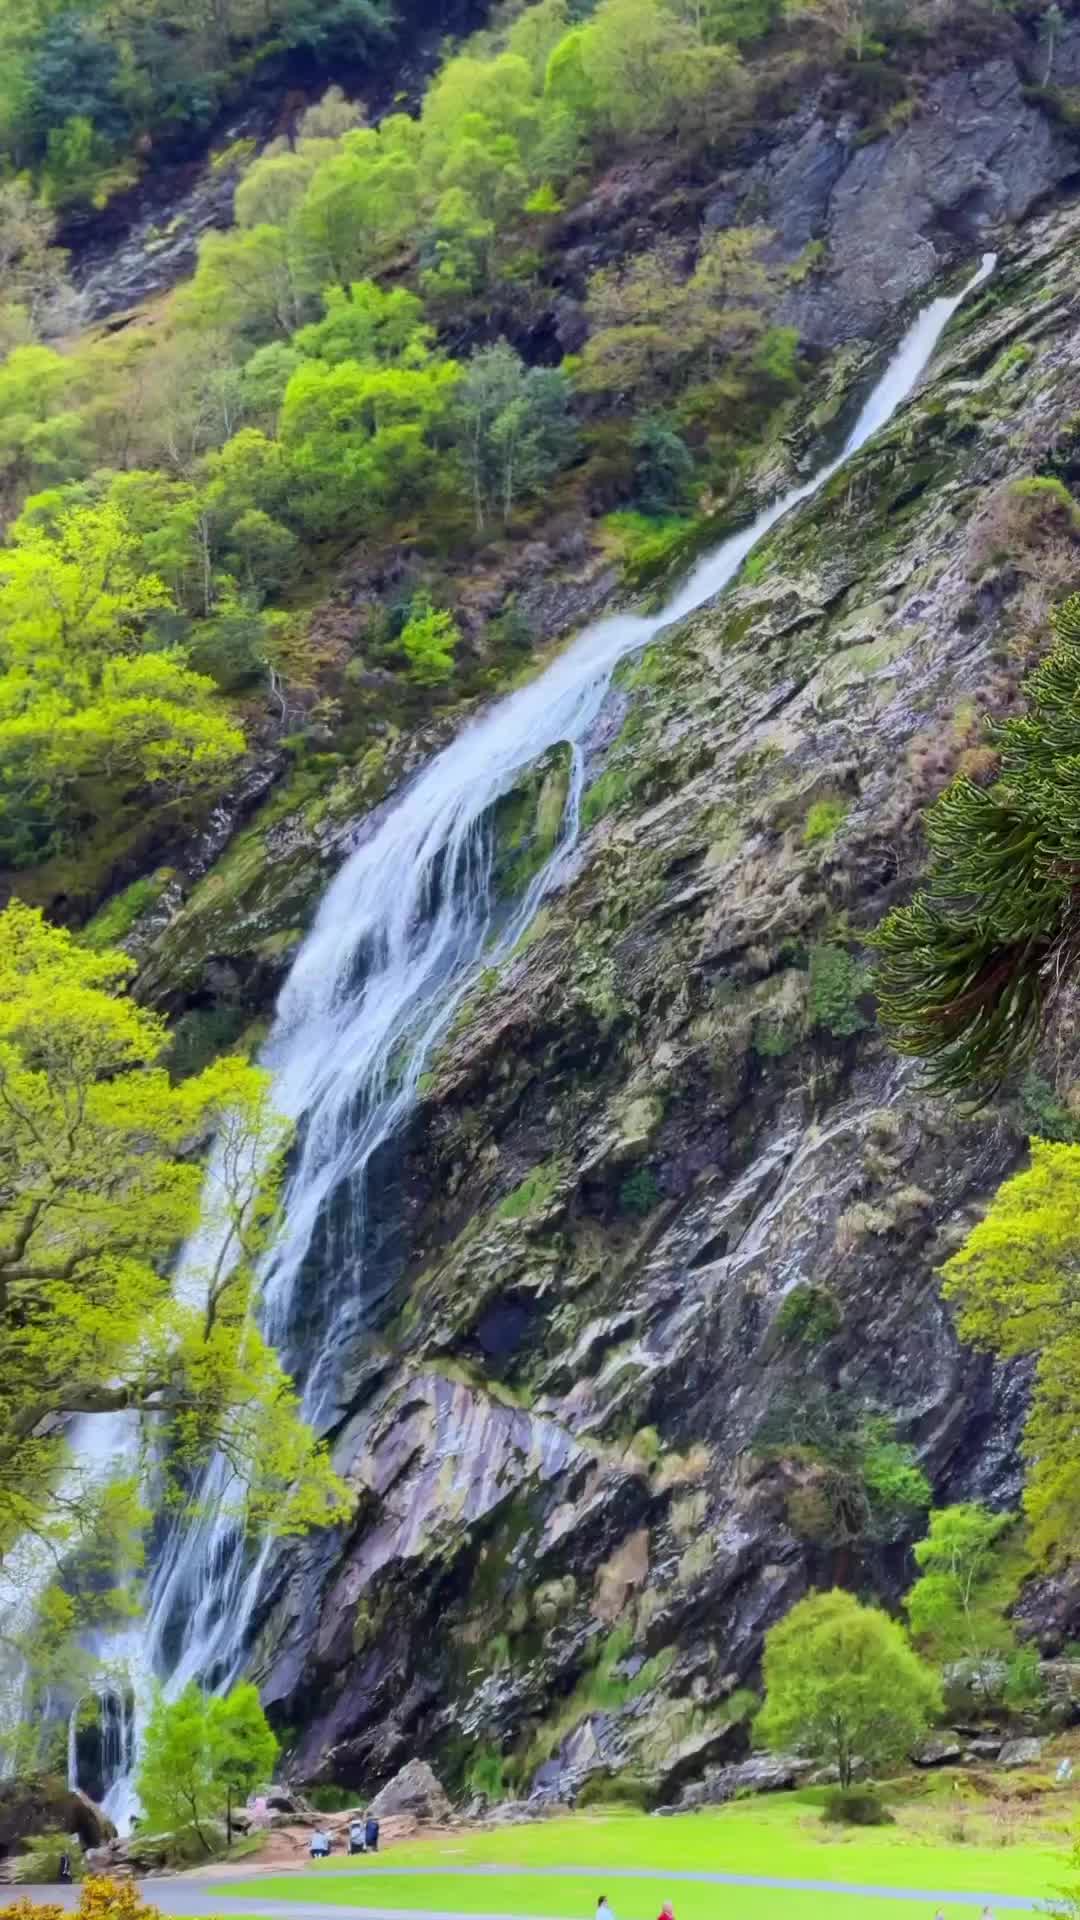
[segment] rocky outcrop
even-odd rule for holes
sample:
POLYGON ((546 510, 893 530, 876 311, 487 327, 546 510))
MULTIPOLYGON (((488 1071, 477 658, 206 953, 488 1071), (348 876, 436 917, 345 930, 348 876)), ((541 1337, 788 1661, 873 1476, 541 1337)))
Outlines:
POLYGON ((975 1116, 926 1095, 877 1035, 862 936, 913 883, 922 857, 917 814, 970 748, 978 715, 1009 710, 1021 671, 1010 643, 1029 577, 988 566, 976 532, 997 491, 1080 410, 1074 258, 1080 214, 1066 210, 1029 223, 983 296, 960 315, 920 396, 808 507, 778 527, 737 589, 658 641, 624 671, 598 733, 590 777, 604 795, 563 891, 498 975, 483 978, 444 1044, 393 1168, 401 1235, 377 1324, 353 1360, 334 1433, 337 1459, 362 1496, 351 1535, 282 1556, 264 1613, 256 1665, 274 1712, 304 1728, 288 1762, 295 1775, 371 1787, 422 1753, 455 1791, 508 1776, 542 1798, 563 1798, 599 1775, 666 1802, 741 1763, 763 1633, 813 1581, 836 1573, 895 1599, 910 1576, 904 1525, 842 1551, 830 1537, 804 1447, 846 1408, 872 1409, 916 1448, 937 1500, 1017 1501, 1026 1373, 962 1346, 934 1275, 1023 1148, 1023 1126, 1012 1094, 975 1116))
MULTIPOLYGON (((891 312, 926 288, 947 263, 985 243, 988 236, 1025 217, 1039 201, 1080 172, 1080 154, 1072 137, 1029 89, 1022 59, 1001 56, 970 69, 960 68, 931 82, 902 126, 867 140, 850 120, 810 107, 782 126, 769 152, 715 196, 705 216, 714 226, 757 220, 774 231, 776 253, 786 261, 804 260, 807 270, 785 299, 780 320, 797 327, 804 343, 830 348, 842 340, 873 337, 891 312)), ((1066 36, 1061 72, 1080 56, 1080 29, 1073 25, 1066 36)))
POLYGON ((22 1843, 45 1834, 58 1833, 77 1835, 84 1848, 102 1847, 115 1836, 115 1829, 105 1814, 83 1793, 69 1788, 62 1776, 38 1773, 0 1781, 0 1859, 19 1850, 22 1843))
POLYGON ((439 1822, 449 1818, 452 1810, 448 1797, 431 1768, 422 1760, 412 1759, 373 1798, 369 1808, 369 1815, 381 1821, 391 1815, 410 1814, 422 1822, 439 1822))

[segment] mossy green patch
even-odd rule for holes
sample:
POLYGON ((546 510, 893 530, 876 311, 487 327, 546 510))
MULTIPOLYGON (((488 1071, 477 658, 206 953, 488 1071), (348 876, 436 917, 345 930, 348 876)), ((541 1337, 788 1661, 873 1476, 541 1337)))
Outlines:
POLYGON ((812 804, 807 813, 802 834, 803 845, 809 847, 831 840, 842 824, 849 810, 849 803, 839 797, 827 797, 818 800, 812 804))
POLYGON ((550 1204, 558 1189, 562 1169, 555 1160, 536 1166, 516 1188, 502 1198, 495 1209, 499 1218, 508 1221, 523 1219, 542 1212, 550 1204))
POLYGON ((80 943, 98 951, 117 945, 125 938, 140 917, 158 901, 174 875, 174 869, 162 867, 152 874, 134 882, 111 899, 94 915, 80 935, 80 943))

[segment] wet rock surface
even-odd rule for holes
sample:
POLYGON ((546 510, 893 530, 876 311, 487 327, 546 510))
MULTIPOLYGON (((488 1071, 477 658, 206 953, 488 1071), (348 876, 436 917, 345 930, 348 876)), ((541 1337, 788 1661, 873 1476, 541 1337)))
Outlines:
POLYGON ((0 1859, 17 1851, 21 1843, 50 1831, 75 1834, 86 1849, 101 1847, 114 1837, 115 1829, 103 1811, 81 1791, 69 1788, 63 1776, 44 1773, 11 1777, 0 1782, 0 1859))
MULTIPOLYGON (((614 1779, 666 1804, 739 1786, 763 1634, 813 1582, 838 1575, 894 1602, 912 1576, 904 1527, 846 1557, 812 1523, 813 1478, 797 1455, 805 1411, 847 1404, 881 1413, 916 1450, 936 1500, 1018 1501, 1027 1375, 960 1344, 935 1273, 1024 1148, 1010 1097, 974 1116, 926 1095, 877 1035, 863 935, 912 884, 923 856, 917 815, 954 766, 970 708, 999 695, 1016 578, 988 587, 971 555, 971 528, 1000 482, 1023 469, 1018 444, 1045 444, 1080 407, 1074 257, 1080 214, 1067 208, 1028 223, 986 293, 958 317, 919 396, 820 497, 776 530, 754 577, 662 638, 623 671, 596 743, 607 795, 560 895, 497 977, 481 979, 442 1047, 390 1172, 402 1229, 367 1336, 350 1360, 333 1435, 337 1459, 361 1497, 350 1536, 283 1554, 266 1597, 255 1666, 274 1711, 303 1729, 289 1760, 295 1776, 373 1787, 422 1754, 454 1792, 468 1792, 478 1753, 545 1803, 579 1795, 592 1778, 614 1779), (820 840, 806 832, 810 807, 834 800, 837 825, 820 840)), ((1076 1596, 1045 1584, 1036 1634, 1060 1647, 1076 1596)))
MULTIPOLYGON (((880 1412, 916 1450, 936 1499, 1017 1503, 1027 1375, 960 1344, 934 1275, 1024 1147, 1015 1103, 969 1115, 925 1095, 876 1034, 863 936, 914 883, 923 855, 918 813, 958 763, 962 711, 990 711, 1009 658, 1009 607, 1024 582, 973 566, 969 532, 998 484, 1029 466, 1080 406, 1075 210, 1031 211, 1077 173, 1077 148, 1025 85, 1021 59, 999 52, 931 82, 908 123, 867 142, 817 99, 700 193, 713 226, 763 221, 785 263, 811 253, 781 312, 814 347, 860 342, 849 375, 944 268, 999 243, 1004 258, 992 286, 960 316, 919 396, 816 501, 775 531, 744 582, 626 665, 592 745, 606 788, 565 885, 497 978, 480 980, 435 1061, 409 1132, 386 1162, 377 1203, 401 1216, 370 1286, 370 1331, 348 1355, 328 1437, 360 1500, 349 1534, 282 1550, 267 1588, 253 1664, 270 1708, 299 1733, 288 1759, 293 1776, 371 1792, 420 1755, 453 1792, 499 1796, 503 1760, 539 1807, 614 1778, 665 1804, 690 1805, 797 1777, 796 1762, 746 1756, 763 1634, 813 1582, 840 1576, 893 1602, 912 1577, 904 1528, 856 1553, 806 1531, 816 1487, 797 1460, 800 1412, 844 1404, 880 1412), (818 801, 835 805, 836 828, 814 840, 806 823, 818 801)), ((286 777, 270 751, 252 768, 130 942, 142 965, 138 991, 171 1013, 265 1014, 331 875, 446 734, 446 724, 383 740, 359 762, 286 777)), ((582 343, 580 293, 593 266, 653 241, 671 168, 624 167, 565 219, 566 280, 557 315, 565 345, 582 343)), ((520 567, 520 604, 541 638, 591 616, 614 591, 612 572, 572 544, 539 546, 520 567)), ((1063 1574, 1025 1591, 1017 1624, 1052 1654, 1080 1631, 1080 1583, 1063 1574)), ((481 581, 468 612, 479 628, 501 603, 502 583, 481 581)), ((1069 27, 1056 56, 1063 85, 1080 62, 1080 33, 1069 27)), ((191 217, 218 218, 220 182, 191 217)))
MULTIPOLYGON (((941 76, 929 85, 906 126, 867 142, 847 119, 806 110, 782 127, 773 149, 713 201, 705 217, 721 227, 753 217, 773 230, 779 257, 793 262, 809 248, 817 252, 809 273, 788 295, 780 315, 809 344, 824 346, 876 334, 887 314, 925 289, 944 266, 1010 223, 1022 220, 1045 195, 1078 175, 1078 148, 1042 104, 1031 98, 1021 59, 1001 57, 941 76)), ((1067 31, 1062 71, 1080 54, 1080 28, 1067 31)))

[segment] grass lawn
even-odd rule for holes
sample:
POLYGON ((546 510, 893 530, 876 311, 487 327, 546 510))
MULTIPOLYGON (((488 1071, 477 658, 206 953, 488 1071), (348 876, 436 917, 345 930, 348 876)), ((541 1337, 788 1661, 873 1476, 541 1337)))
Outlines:
MULTIPOLYGON (((788 1794, 745 1801, 713 1811, 661 1819, 618 1808, 591 1811, 515 1827, 444 1834, 396 1846, 377 1863, 340 1861, 220 1888, 221 1898, 268 1899, 476 1913, 508 1912, 554 1917, 592 1914, 599 1891, 607 1891, 620 1920, 655 1920, 664 1898, 672 1898, 678 1920, 713 1920, 721 1912, 735 1920, 827 1920, 835 1920, 838 1894, 730 1888, 667 1880, 669 1871, 726 1872, 925 1891, 1051 1898, 1071 1875, 1066 1853, 1076 1797, 1052 1795, 1037 1811, 1019 1807, 1015 1819, 995 1822, 976 1806, 958 1805, 934 1786, 923 1797, 897 1804, 895 1827, 836 1830, 821 1823, 818 1795, 788 1794), (456 1877, 445 1868, 504 1866, 536 1870, 555 1867, 582 1870, 572 1877, 456 1877), (651 1870, 648 1880, 622 1880, 609 1877, 621 1867, 651 1870), (429 1869, 423 1874, 396 1877, 389 1869, 406 1866, 429 1869)), ((880 1920, 917 1920, 919 1903, 873 1899, 842 1895, 846 1920, 862 1913, 880 1920)), ((946 1908, 947 1920, 974 1919, 972 1909, 946 1908)))
MULTIPOLYGON (((397 1877, 373 1868, 371 1875, 339 1878, 337 1898, 354 1905, 413 1912, 542 1916, 544 1920, 592 1920, 599 1894, 605 1892, 619 1920, 657 1920, 664 1899, 671 1899, 677 1920, 841 1920, 934 1920, 938 1904, 832 1894, 695 1884, 668 1880, 661 1874, 650 1880, 606 1879, 596 1873, 561 1878, 492 1875, 490 1879, 471 1879, 436 1873, 397 1877)), ((978 1907, 940 1905, 944 1920, 980 1920, 978 1907)), ((285 1896, 280 1882, 264 1883, 261 1890, 277 1902, 285 1896)), ((995 1920, 1026 1920, 1020 1910, 995 1914, 995 1920)), ((313 1898, 311 1878, 304 1876, 303 1899, 313 1898)), ((213 1899, 225 1905, 224 1890, 214 1890, 213 1899)), ((242 1888, 235 1882, 229 1891, 238 1898, 242 1888)), ((244 1898, 253 1898, 251 1886, 243 1887, 244 1898)))

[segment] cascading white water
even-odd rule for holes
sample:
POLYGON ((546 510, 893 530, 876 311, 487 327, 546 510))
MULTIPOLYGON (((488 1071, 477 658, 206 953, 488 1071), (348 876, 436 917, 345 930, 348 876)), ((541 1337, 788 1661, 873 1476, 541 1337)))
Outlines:
MULTIPOLYGON (((284 987, 264 1059, 274 1074, 276 1106, 298 1124, 298 1145, 285 1199, 284 1226, 263 1273, 263 1326, 302 1385, 305 1415, 319 1428, 333 1423, 340 1360, 364 1323, 365 1299, 361 1269, 368 1228, 366 1175, 378 1150, 400 1132, 427 1062, 481 965, 499 964, 532 920, 542 900, 565 877, 578 840, 585 746, 619 661, 721 591, 765 532, 815 492, 886 422, 914 388, 951 314, 995 266, 989 254, 960 294, 931 302, 912 326, 870 395, 839 455, 708 555, 656 616, 620 615, 594 623, 534 681, 497 703, 433 760, 355 850, 330 887, 284 987), (511 912, 493 899, 491 810, 529 767, 560 742, 571 749, 571 778, 560 834, 551 856, 511 912), (303 1326, 310 1258, 318 1235, 317 1340, 303 1326)), ((192 1677, 225 1686, 241 1668, 271 1544, 248 1552, 234 1519, 212 1517, 227 1489, 228 1469, 220 1460, 212 1465, 199 1502, 207 1518, 172 1530, 157 1557, 140 1644, 127 1650, 138 1696, 155 1672, 176 1692, 192 1677)), ((122 1824, 133 1808, 130 1780, 118 1780, 109 1795, 110 1811, 122 1824)))

